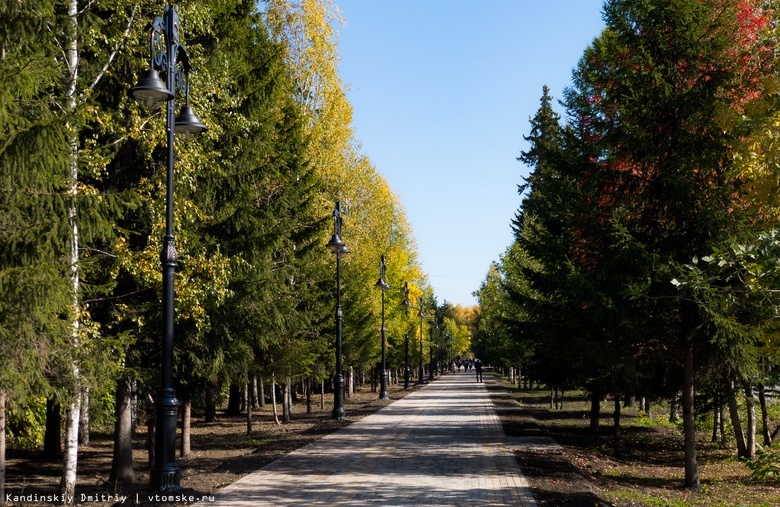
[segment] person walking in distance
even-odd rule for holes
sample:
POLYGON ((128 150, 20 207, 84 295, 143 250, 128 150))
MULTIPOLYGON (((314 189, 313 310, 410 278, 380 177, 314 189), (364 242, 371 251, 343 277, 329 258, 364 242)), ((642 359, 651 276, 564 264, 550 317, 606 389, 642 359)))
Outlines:
POLYGON ((477 359, 475 359, 474 363, 474 367, 476 371, 476 380, 477 382, 481 382, 483 381, 482 374, 482 364, 481 360, 477 359))

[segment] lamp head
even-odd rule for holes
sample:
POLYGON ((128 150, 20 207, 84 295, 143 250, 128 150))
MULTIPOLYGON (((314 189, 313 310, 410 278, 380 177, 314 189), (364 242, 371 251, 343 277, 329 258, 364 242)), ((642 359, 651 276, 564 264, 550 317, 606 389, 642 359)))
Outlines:
POLYGON ((341 239, 338 234, 334 234, 326 246, 335 254, 346 253, 350 253, 345 243, 341 239))
POLYGON ((174 132, 183 134, 186 137, 191 137, 199 135, 209 129, 195 114, 193 109, 188 105, 184 105, 179 114, 175 119, 174 124, 174 132))
POLYGON ((384 292, 390 288, 385 279, 386 268, 384 255, 380 255, 380 265, 379 263, 380 270, 380 276, 378 282, 374 285, 378 288, 383 292, 384 292))
POLYGON ((152 110, 160 108, 161 104, 174 98, 174 94, 169 90, 162 81, 157 71, 153 68, 149 68, 141 77, 137 85, 131 88, 130 92, 135 99, 141 103, 142 107, 152 110))

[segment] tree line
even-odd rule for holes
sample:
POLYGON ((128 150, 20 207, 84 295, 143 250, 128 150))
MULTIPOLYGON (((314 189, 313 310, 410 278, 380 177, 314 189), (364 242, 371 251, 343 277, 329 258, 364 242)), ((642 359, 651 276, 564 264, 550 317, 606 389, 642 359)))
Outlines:
POLYGON ((777 348, 778 258, 778 129, 780 114, 777 44, 777 2, 761 0, 607 0, 602 8, 606 27, 585 50, 560 101, 562 119, 546 86, 519 159, 532 169, 518 189, 523 200, 512 222, 514 242, 491 268, 477 293, 479 303, 474 348, 479 357, 520 368, 525 376, 557 389, 584 389, 592 399, 590 425, 594 435, 598 433, 600 402, 609 396, 614 400, 616 449, 622 400, 627 397, 643 398, 646 412, 662 399, 682 408, 685 486, 699 487, 696 453, 696 426, 701 419, 712 417, 715 434, 723 435, 728 412, 739 457, 755 458, 758 432, 768 447, 777 433, 767 415, 766 390, 777 385, 777 348))
MULTIPOLYGON (((386 255, 388 290, 386 297, 390 368, 403 367, 405 336, 410 336, 412 360, 418 358, 416 343, 424 339, 464 354, 469 348, 468 309, 438 303, 418 261, 412 233, 398 199, 367 157, 359 152, 351 127, 351 108, 337 73, 336 8, 327 0, 208 0, 179 3, 180 33, 192 63, 189 101, 209 130, 195 141, 175 141, 174 231, 177 249, 174 377, 184 423, 181 453, 188 453, 188 425, 192 406, 212 418, 220 401, 258 379, 279 379, 287 387, 307 380, 328 387, 334 372, 335 259, 327 249, 334 201, 341 201, 344 218, 343 238, 351 251, 342 268, 345 365, 362 372, 373 368, 380 354, 380 295, 375 286, 380 255, 386 255), (412 306, 437 325, 433 336, 402 303, 407 282, 412 306)), ((109 479, 115 491, 136 479, 132 464, 130 398, 153 399, 159 381, 161 302, 160 252, 164 228, 167 151, 164 114, 147 112, 127 94, 149 63, 149 23, 162 7, 152 0, 68 1, 44 0, 33 2, 11 0, 0 5, 0 400, 0 494, 4 486, 5 446, 38 448, 63 462, 61 494, 74 497, 78 444, 88 442, 90 425, 114 426, 114 461, 109 479)))

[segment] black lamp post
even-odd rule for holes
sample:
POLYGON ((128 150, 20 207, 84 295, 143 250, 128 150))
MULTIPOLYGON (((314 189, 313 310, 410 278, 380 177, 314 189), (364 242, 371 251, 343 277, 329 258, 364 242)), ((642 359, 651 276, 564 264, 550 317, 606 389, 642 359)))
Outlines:
POLYGON ((426 383, 424 372, 424 356, 423 347, 424 327, 423 323, 425 315, 423 309, 422 298, 420 301, 420 309, 419 313, 420 321, 420 358, 418 379, 418 383, 422 384, 426 383))
POLYGON ((173 217, 174 131, 192 137, 207 130, 189 105, 189 74, 191 67, 187 53, 179 41, 178 29, 180 24, 176 7, 168 5, 165 9, 163 18, 157 17, 153 20, 150 36, 150 67, 143 75, 136 86, 129 91, 147 109, 158 109, 163 102, 167 102, 167 136, 168 150, 166 208, 166 228, 161 255, 162 277, 162 334, 161 383, 155 405, 156 423, 155 455, 150 477, 151 487, 157 491, 170 492, 180 491, 180 471, 175 461, 176 427, 179 403, 174 390, 172 369, 174 333, 174 277, 177 258, 172 227, 173 217), (175 117, 175 98, 177 90, 183 90, 187 99, 179 115, 175 117), (166 83, 162 82, 157 70, 166 71, 166 83))
POLYGON ((446 370, 449 371, 452 364, 452 336, 449 334, 446 335, 446 339, 448 358, 447 366, 446 370))
MULTIPOLYGON (((405 335, 405 364, 404 379, 405 377, 404 389, 410 389, 410 374, 411 376, 409 357, 409 336, 408 331, 405 335)), ((404 284, 404 307, 407 309, 411 307, 409 300, 409 295, 408 282, 404 284)))
POLYGON ((429 381, 434 381, 434 376, 435 360, 433 352, 434 346, 433 339, 434 341, 434 331, 437 327, 435 321, 431 321, 431 325, 429 339, 429 381))
POLYGON ((336 304, 336 373, 334 379, 334 407, 332 413, 332 419, 342 420, 346 418, 345 410, 343 405, 344 395, 344 383, 342 359, 342 324, 343 316, 341 304, 340 259, 342 255, 350 252, 346 245, 341 238, 341 233, 342 221, 340 209, 340 204, 337 200, 333 214, 334 222, 334 232, 332 237, 327 246, 336 256, 337 299, 336 304))
POLYGON ((375 286, 381 290, 381 337, 382 355, 380 379, 380 390, 379 399, 389 399, 387 391, 386 347, 385 309, 385 292, 390 288, 385 279, 385 273, 386 269, 385 265, 384 254, 380 258, 380 277, 375 286))

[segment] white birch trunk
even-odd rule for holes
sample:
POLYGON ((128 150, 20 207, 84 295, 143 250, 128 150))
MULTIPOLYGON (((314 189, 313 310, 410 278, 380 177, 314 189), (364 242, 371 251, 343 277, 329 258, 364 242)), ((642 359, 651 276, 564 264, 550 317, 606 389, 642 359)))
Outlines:
POLYGON ((90 392, 89 387, 84 387, 82 391, 82 407, 79 425, 79 433, 78 440, 80 445, 89 445, 90 435, 89 405, 90 403, 90 392))
POLYGON ((180 448, 180 458, 188 457, 191 453, 191 421, 192 403, 188 396, 187 399, 182 402, 182 426, 180 448))
POLYGON ((5 507, 5 482, 6 460, 6 395, 4 390, 0 389, 0 507, 5 507))
MULTIPOLYGON (((75 126, 70 125, 69 131, 71 192, 72 199, 68 210, 70 231, 69 260, 71 276, 73 322, 71 339, 74 352, 79 348, 80 313, 79 294, 79 273, 78 269, 79 251, 79 232, 75 200, 78 190, 78 157, 79 153, 78 138, 75 126)), ((60 490, 64 504, 70 505, 74 502, 77 468, 78 444, 78 435, 81 407, 81 392, 80 371, 77 359, 78 354, 74 353, 71 371, 73 378, 73 398, 68 407, 67 413, 64 456, 60 490)), ((68 70, 68 81, 65 98, 67 111, 72 112, 76 109, 76 95, 79 61, 78 44, 78 0, 70 0, 68 5, 69 29, 65 51, 68 70)))
POLYGON ((756 451, 757 417, 756 418, 755 398, 753 386, 748 380, 744 384, 744 390, 745 394, 747 415, 746 428, 747 432, 745 440, 747 452, 747 458, 751 460, 755 459, 756 451))

